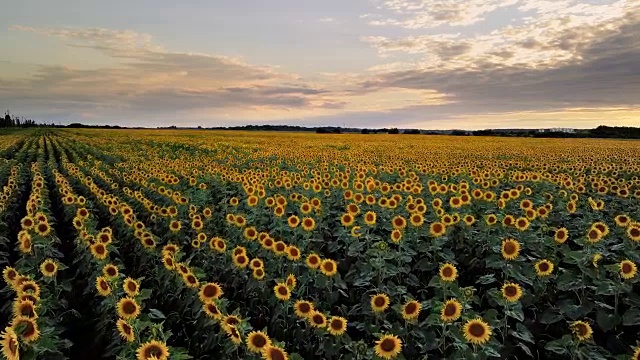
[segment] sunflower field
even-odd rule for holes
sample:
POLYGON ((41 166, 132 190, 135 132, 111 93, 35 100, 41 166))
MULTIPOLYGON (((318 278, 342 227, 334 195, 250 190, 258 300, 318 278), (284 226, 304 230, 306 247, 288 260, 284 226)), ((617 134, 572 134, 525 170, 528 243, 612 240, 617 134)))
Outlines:
POLYGON ((0 266, 4 277, 0 292, 0 348, 4 359, 131 359, 144 360, 293 359, 640 359, 640 290, 637 267, 640 262, 640 142, 587 139, 540 139, 473 137, 166 130, 34 129, 0 133, 0 266))

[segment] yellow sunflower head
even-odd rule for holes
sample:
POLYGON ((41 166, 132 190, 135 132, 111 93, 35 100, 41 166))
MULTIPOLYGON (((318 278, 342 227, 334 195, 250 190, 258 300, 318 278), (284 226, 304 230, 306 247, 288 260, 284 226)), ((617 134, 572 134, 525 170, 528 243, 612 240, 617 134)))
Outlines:
POLYGON ((375 347, 374 349, 377 356, 386 359, 391 359, 395 358, 399 355, 402 350, 402 341, 397 336, 393 335, 382 335, 379 339, 375 341, 375 347))
POLYGON ((465 339, 470 343, 480 345, 488 342, 492 334, 492 330, 488 323, 483 320, 479 318, 475 318, 467 321, 463 328, 463 334, 465 339))
POLYGON ((440 267, 439 272, 440 277, 442 281, 451 282, 456 280, 457 276, 457 271, 456 267, 452 264, 448 263, 445 263, 440 267))
POLYGON ((374 312, 379 313, 384 311, 388 308, 390 303, 390 299, 388 295, 383 293, 379 293, 372 296, 370 302, 371 307, 374 312))

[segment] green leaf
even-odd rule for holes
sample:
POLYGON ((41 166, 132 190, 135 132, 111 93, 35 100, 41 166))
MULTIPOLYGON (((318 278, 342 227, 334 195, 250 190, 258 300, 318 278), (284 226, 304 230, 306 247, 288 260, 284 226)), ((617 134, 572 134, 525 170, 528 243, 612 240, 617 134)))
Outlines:
POLYGON ((557 322, 563 319, 563 315, 557 312, 557 310, 552 308, 547 308, 543 313, 540 318, 540 323, 545 324, 552 324, 557 322))
POLYGON ((510 308, 506 310, 506 315, 513 318, 517 319, 519 321, 523 321, 524 319, 524 315, 521 307, 516 307, 518 308, 510 308))
POLYGON ((517 323, 516 326, 517 331, 511 330, 510 329, 510 334, 517 338, 530 343, 535 343, 533 336, 529 330, 521 323, 517 323))
POLYGON ((627 310, 623 316, 623 325, 628 326, 635 325, 639 325, 640 323, 640 311, 636 308, 632 308, 628 310, 627 310))
POLYGON ((477 284, 490 284, 496 281, 495 276, 492 274, 487 274, 489 275, 484 275, 480 277, 476 281, 477 284))
POLYGON ((599 326, 604 332, 614 329, 618 325, 620 321, 620 317, 616 314, 612 314, 607 312, 603 310, 598 310, 596 319, 599 326))
POLYGON ((529 357, 533 357, 533 353, 532 355, 531 351, 528 346, 527 346, 523 343, 519 342, 518 345, 529 357))
POLYGON ((149 312, 149 318, 152 319, 163 319, 167 318, 165 316, 160 310, 156 309, 150 309, 149 312))
POLYGON ((568 346, 571 342, 571 335, 565 335, 560 339, 554 340, 549 342, 545 345, 545 349, 555 353, 558 354, 568 354, 567 350, 568 346))

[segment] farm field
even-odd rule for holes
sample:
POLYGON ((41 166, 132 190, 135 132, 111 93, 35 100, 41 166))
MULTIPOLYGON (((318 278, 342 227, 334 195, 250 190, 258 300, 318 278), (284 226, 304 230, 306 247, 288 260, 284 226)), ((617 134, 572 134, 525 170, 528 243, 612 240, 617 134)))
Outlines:
POLYGON ((640 290, 636 268, 640 262, 640 145, 638 141, 431 136, 165 130, 50 130, 35 129, 0 133, 0 262, 4 279, 0 293, 1 354, 7 359, 271 359, 640 359, 640 290))

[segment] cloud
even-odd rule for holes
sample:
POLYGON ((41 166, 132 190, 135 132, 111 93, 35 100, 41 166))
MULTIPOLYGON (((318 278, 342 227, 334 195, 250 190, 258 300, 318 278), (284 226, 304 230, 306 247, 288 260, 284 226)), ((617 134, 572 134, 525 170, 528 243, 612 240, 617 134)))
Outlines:
POLYGON ((537 0, 522 0, 520 8, 524 11, 535 11, 537 15, 524 20, 522 24, 517 26, 509 25, 490 32, 464 36, 459 33, 443 33, 395 38, 380 36, 361 37, 361 40, 372 45, 381 57, 394 57, 408 54, 413 56, 420 55, 424 57, 413 67, 437 71, 475 68, 493 64, 497 67, 508 67, 551 68, 581 60, 581 52, 595 41, 615 32, 635 10, 640 12, 639 1, 620 1, 607 5, 574 4, 558 10, 553 3, 537 0))
POLYGON ((318 19, 318 22, 325 23, 331 23, 336 22, 336 19, 331 17, 325 17, 318 19))
MULTIPOLYGON (((543 47, 567 47, 572 56, 542 65, 538 62, 505 64, 483 56, 474 56, 470 51, 461 56, 466 65, 454 68, 415 67, 411 69, 384 71, 363 83, 363 87, 390 87, 416 89, 433 89, 441 93, 451 94, 451 99, 460 107, 469 113, 522 111, 584 107, 639 106, 640 102, 637 91, 640 87, 640 12, 628 12, 621 17, 602 24, 580 27, 581 31, 574 29, 559 32, 554 41, 541 44, 533 42, 527 46, 532 48, 543 47)), ((520 51, 513 47, 514 52, 520 51)), ((503 56, 513 56, 507 53, 503 56)))
POLYGON ((293 73, 284 72, 276 67, 251 64, 241 59, 218 55, 169 51, 156 44, 151 36, 130 31, 120 31, 104 29, 44 28, 13 26, 13 30, 22 31, 63 39, 66 46, 96 51, 115 60, 114 66, 91 69, 80 69, 63 66, 37 66, 29 77, 0 81, 0 99, 28 113, 53 114, 58 118, 80 120, 83 114, 90 114, 93 119, 121 117, 134 118, 141 116, 164 118, 182 114, 187 118, 193 114, 208 114, 214 121, 222 113, 238 117, 261 117, 265 119, 289 119, 301 117, 334 115, 366 110, 385 111, 409 105, 429 104, 440 101, 445 96, 430 90, 395 89, 365 89, 357 86, 355 78, 342 75, 330 74, 311 81, 293 73), (371 104, 367 99, 374 99, 377 104, 371 104))
POLYGON ((500 8, 515 5, 520 0, 387 0, 382 3, 381 8, 391 11, 396 16, 380 19, 370 20, 368 24, 378 26, 399 26, 410 29, 433 28, 439 27, 444 25, 449 26, 467 26, 484 20, 484 15, 492 12, 500 8))

